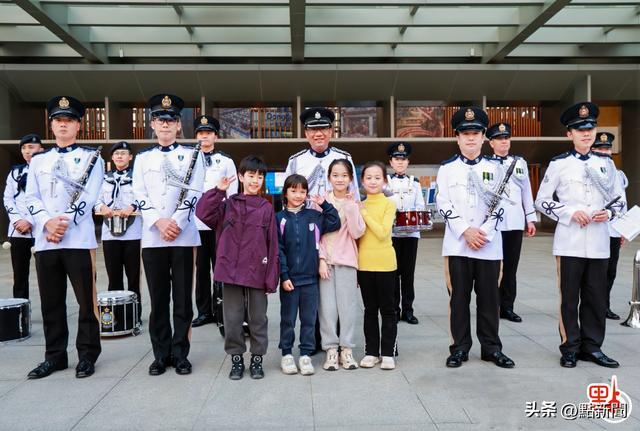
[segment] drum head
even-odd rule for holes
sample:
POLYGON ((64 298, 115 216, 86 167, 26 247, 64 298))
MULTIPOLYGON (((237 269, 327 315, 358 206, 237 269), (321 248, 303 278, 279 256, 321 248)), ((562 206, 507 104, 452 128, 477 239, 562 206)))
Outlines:
POLYGON ((134 302, 137 296, 134 291, 108 291, 98 292, 97 297, 99 305, 101 303, 107 304, 112 303, 125 303, 134 302))
POLYGON ((22 298, 9 298, 7 299, 0 299, 0 308, 9 307, 14 307, 22 305, 30 302, 30 300, 22 298))

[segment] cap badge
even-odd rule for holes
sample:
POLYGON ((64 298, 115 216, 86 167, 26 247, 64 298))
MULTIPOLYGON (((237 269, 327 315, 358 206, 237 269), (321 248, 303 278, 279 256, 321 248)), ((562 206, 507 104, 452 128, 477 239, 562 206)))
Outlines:
POLYGON ((465 119, 465 120, 470 121, 475 119, 475 114, 473 110, 471 109, 467 109, 464 115, 465 119))
POLYGON ((600 137, 600 141, 603 142, 607 142, 608 140, 608 139, 607 135, 603 133, 600 137))
POLYGON ((316 112, 315 115, 315 119, 318 120, 322 117, 321 116, 320 112, 316 112))
POLYGON ((584 105, 582 105, 579 110, 579 116, 580 118, 584 118, 588 116, 589 114, 589 109, 584 105))
POLYGON ((398 145, 397 149, 399 152, 403 152, 405 151, 405 147, 402 143, 398 145))
POLYGON ((164 97, 161 102, 162 107, 166 109, 167 108, 171 107, 172 103, 172 100, 168 97, 170 96, 164 96, 164 97))
POLYGON ((207 125, 209 121, 208 120, 206 117, 202 117, 200 121, 201 124, 203 125, 207 125))
POLYGON ((498 127, 498 130, 501 132, 505 132, 506 130, 506 126, 504 124, 500 124, 498 127))
POLYGON ((63 97, 59 100, 58 105, 61 108, 68 108, 70 104, 67 98, 63 97))

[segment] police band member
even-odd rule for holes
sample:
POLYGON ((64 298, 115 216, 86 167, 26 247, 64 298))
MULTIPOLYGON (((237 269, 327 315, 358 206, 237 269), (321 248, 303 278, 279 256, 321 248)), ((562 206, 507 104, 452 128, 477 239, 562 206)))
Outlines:
MULTIPOLYGON (((216 247, 215 232, 196 218, 196 223, 202 245, 197 248, 196 263, 196 271, 195 298, 198 314, 191 326, 196 327, 214 322, 214 316, 215 312, 212 291, 212 280, 211 271, 215 264, 216 247)), ((230 156, 221 151, 215 149, 215 144, 217 140, 220 127, 218 120, 211 116, 203 115, 195 118, 194 123, 195 138, 202 144, 201 150, 204 157, 205 168, 204 177, 204 192, 216 187, 221 177, 237 178, 236 166, 230 156)), ((238 182, 234 181, 228 188, 226 193, 229 197, 237 192, 238 182)))
POLYGON ((12 167, 8 175, 4 192, 4 205, 9 218, 8 240, 7 245, 10 249, 13 274, 13 297, 29 299, 29 276, 31 256, 31 249, 34 245, 33 227, 34 223, 25 201, 27 177, 32 156, 43 150, 40 136, 36 134, 29 134, 20 139, 20 151, 26 163, 18 165, 12 167))
POLYGON ((95 369, 94 365, 101 351, 94 279, 95 250, 97 246, 92 211, 100 191, 104 169, 103 161, 95 149, 78 146, 75 141, 85 109, 81 102, 70 96, 59 96, 51 99, 47 104, 50 126, 56 141, 54 147, 32 158, 26 190, 26 203, 34 220, 35 248, 35 257, 46 346, 45 360, 27 375, 32 379, 46 377, 55 371, 67 368, 68 364, 67 352, 68 332, 66 307, 67 277, 70 281, 79 305, 78 328, 76 343, 79 359, 75 376, 79 378, 91 376, 95 369))
POLYGON ((445 278, 450 298, 450 329, 453 342, 450 346, 450 355, 446 361, 447 367, 460 367, 466 361, 472 344, 469 308, 472 290, 476 291, 477 319, 477 335, 481 345, 481 358, 504 368, 514 368, 514 362, 502 353, 502 345, 498 334, 499 322, 498 306, 499 302, 498 281, 502 256, 502 238, 499 232, 505 210, 493 204, 493 198, 501 180, 501 170, 498 163, 480 155, 488 120, 487 114, 480 107, 465 107, 457 111, 452 118, 451 123, 461 153, 442 163, 437 175, 437 206, 446 223, 442 254, 445 260, 445 278))
POLYGON ((537 220, 528 171, 527 162, 522 157, 509 155, 511 134, 511 125, 507 123, 499 123, 491 126, 487 131, 486 135, 493 150, 493 158, 499 162, 505 171, 515 159, 516 164, 505 191, 503 204, 504 212, 504 220, 501 224, 501 230, 503 254, 503 261, 502 272, 499 285, 500 299, 500 317, 513 322, 522 322, 521 317, 514 312, 514 306, 517 282, 516 275, 522 246, 523 232, 526 228, 527 236, 531 237, 535 235, 536 231, 535 223, 537 220))
POLYGON ((125 141, 120 141, 112 146, 110 150, 113 166, 111 170, 104 175, 104 179, 100 195, 95 207, 95 212, 103 216, 103 221, 101 234, 105 265, 108 277, 108 290, 124 290, 123 269, 126 275, 128 290, 136 293, 138 300, 138 322, 141 321, 140 262, 140 242, 142 234, 142 219, 134 214, 136 208, 132 182, 133 171, 130 165, 133 157, 131 145, 125 141))
POLYGON ((133 173, 133 186, 136 205, 143 218, 142 242, 142 258, 148 286, 151 305, 151 313, 149 319, 149 331, 155 359, 149 368, 149 374, 155 376, 164 373, 167 366, 173 365, 177 374, 191 374, 192 365, 187 358, 190 346, 189 333, 193 316, 192 295, 194 248, 201 244, 196 226, 194 210, 202 191, 204 175, 204 166, 201 154, 191 146, 178 144, 175 139, 181 130, 180 113, 185 103, 179 97, 168 94, 159 94, 150 98, 148 105, 151 115, 151 126, 159 143, 141 152, 136 156, 133 173), (173 299, 173 313, 169 310, 173 299), (171 325, 171 315, 173 319, 173 332, 171 325))
POLYGON ((616 210, 607 207, 609 202, 623 193, 617 178, 617 171, 610 157, 589 151, 597 133, 596 128, 599 109, 594 103, 584 102, 572 106, 562 113, 560 121, 567 129, 567 137, 572 141, 574 148, 552 159, 547 169, 535 202, 538 210, 557 222, 553 245, 553 253, 556 257, 560 300, 560 315, 559 328, 561 339, 561 366, 571 368, 576 366, 577 359, 591 361, 606 367, 619 367, 618 362, 605 355, 601 350, 605 332, 605 320, 607 305, 607 269, 610 253, 609 227, 608 222, 616 210))
MULTIPOLYGON (((610 222, 609 226, 610 244, 610 257, 608 262, 607 275, 607 286, 608 290, 607 303, 606 318, 618 321, 621 317, 612 311, 610 305, 610 296, 611 290, 615 281, 620 250, 624 243, 624 238, 612 227, 610 222)), ((597 134, 595 141, 592 146, 593 153, 600 153, 611 157, 612 151, 612 144, 615 138, 611 133, 604 132, 597 134)), ((617 170, 617 175, 622 193, 622 197, 620 201, 614 205, 614 209, 617 211, 617 215, 621 215, 627 210, 626 203, 626 192, 624 191, 628 185, 628 179, 622 170, 617 170)))
MULTIPOLYGON (((414 284, 414 277, 418 244, 420 236, 420 232, 398 232, 394 231, 392 235, 393 245, 396 255, 398 269, 396 273, 395 300, 396 311, 400 320, 403 320, 410 324, 419 324, 418 318, 414 316, 413 303, 415 297, 414 284)), ((426 209, 420 181, 412 175, 406 173, 412 148, 408 142, 392 143, 387 150, 390 165, 394 172, 388 178, 388 184, 393 194, 391 198, 395 203, 398 211, 418 210, 422 212, 426 209)))

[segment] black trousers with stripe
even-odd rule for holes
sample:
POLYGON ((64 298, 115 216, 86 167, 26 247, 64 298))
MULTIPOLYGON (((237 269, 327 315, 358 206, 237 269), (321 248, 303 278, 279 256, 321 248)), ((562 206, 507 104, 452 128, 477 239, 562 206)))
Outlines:
POLYGON ((557 256, 560 297, 560 316, 559 329, 562 342, 560 346, 561 353, 576 352, 582 351, 590 353, 599 351, 604 340, 606 321, 607 297, 607 273, 608 259, 595 259, 561 256, 557 256))
POLYGON ((610 308, 610 295, 612 288, 614 284, 617 273, 617 267, 621 246, 621 238, 617 237, 610 237, 610 257, 608 262, 607 273, 607 285, 608 289, 607 294, 607 308, 610 308))
POLYGON ((452 339, 452 343, 449 348, 451 353, 459 350, 466 352, 470 350, 472 343, 470 320, 470 308, 471 294, 475 289, 476 297, 476 330, 478 339, 481 345, 481 354, 488 355, 503 349, 498 333, 499 323, 499 303, 498 280, 501 261, 497 260, 487 260, 458 256, 445 257, 445 275, 450 298, 450 328, 452 339))
POLYGON ((108 277, 108 290, 124 290, 123 269, 127 279, 127 289, 137 294, 138 299, 138 317, 140 321, 142 309, 141 305, 140 278, 141 267, 140 262, 140 240, 106 240, 102 242, 106 270, 108 277))
POLYGON ((523 237, 523 230, 514 230, 512 231, 505 231, 501 232, 502 238, 503 257, 502 272, 502 277, 500 281, 500 306, 502 310, 513 310, 517 287, 517 270, 521 252, 523 237))
POLYGON ((202 245, 198 247, 196 253, 196 272, 195 295, 195 299, 198 315, 213 315, 215 311, 213 306, 212 279, 212 269, 215 265, 215 257, 216 249, 215 232, 211 230, 200 230, 199 233, 202 245))
POLYGON ((414 283, 414 276, 419 239, 411 237, 393 237, 392 239, 397 259, 397 265, 395 293, 395 305, 396 311, 399 315, 401 311, 405 313, 409 312, 413 314, 413 303, 415 298, 414 283))
POLYGON ((8 242, 12 245, 10 250, 13 273, 13 298, 20 298, 29 299, 29 277, 31 257, 31 248, 36 241, 32 238, 10 237, 8 242))

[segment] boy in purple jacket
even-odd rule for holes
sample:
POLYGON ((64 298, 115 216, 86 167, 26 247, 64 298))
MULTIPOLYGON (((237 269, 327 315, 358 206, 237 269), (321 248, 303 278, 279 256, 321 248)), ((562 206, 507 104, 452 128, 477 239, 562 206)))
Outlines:
POLYGON ((223 295, 224 299, 223 316, 225 324, 225 351, 232 356, 232 367, 229 376, 233 381, 241 379, 245 370, 243 355, 246 350, 244 332, 242 327, 245 314, 245 296, 248 303, 248 321, 250 332, 251 357, 250 372, 252 379, 263 379, 262 356, 266 353, 268 344, 267 323, 267 294, 276 292, 279 278, 278 236, 273 207, 268 201, 259 195, 263 185, 268 166, 257 156, 247 156, 241 161, 238 172, 238 178, 241 184, 240 192, 227 198, 226 190, 236 177, 222 177, 217 187, 205 193, 196 207, 196 217, 216 232, 217 238, 216 262, 214 272, 215 281, 224 282, 223 295))

